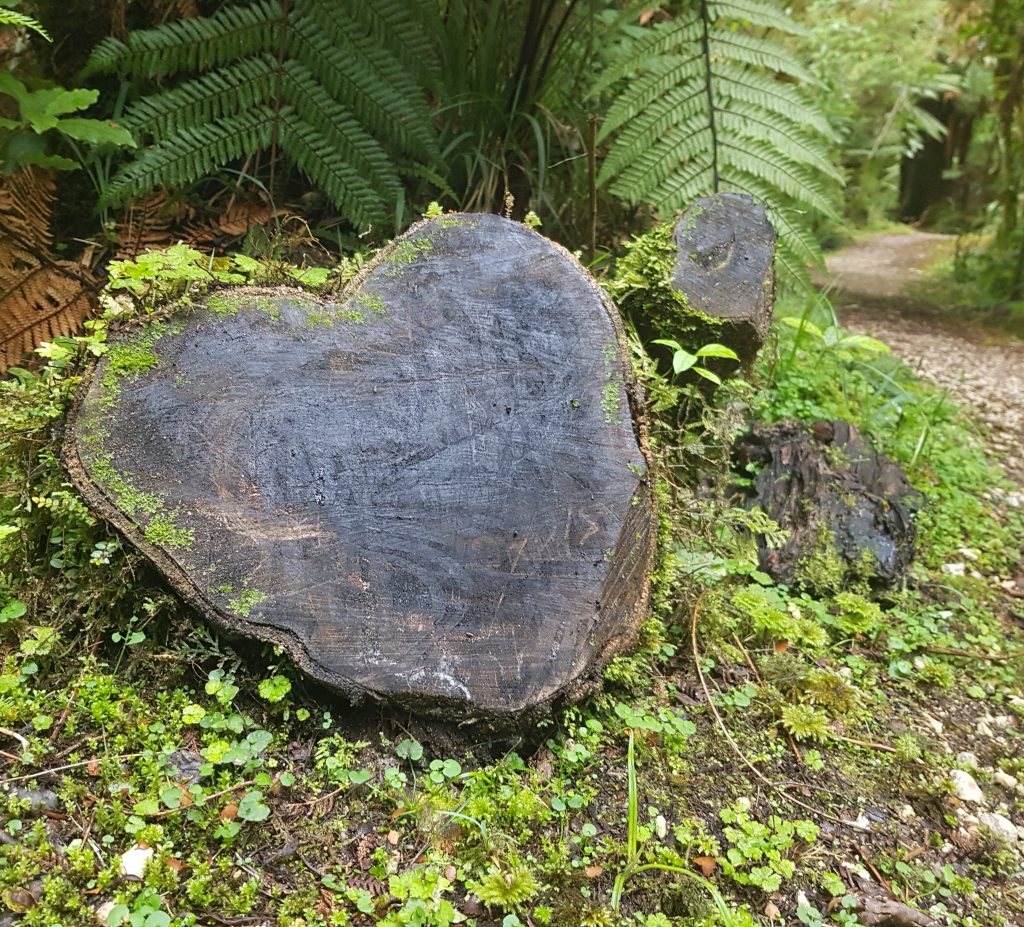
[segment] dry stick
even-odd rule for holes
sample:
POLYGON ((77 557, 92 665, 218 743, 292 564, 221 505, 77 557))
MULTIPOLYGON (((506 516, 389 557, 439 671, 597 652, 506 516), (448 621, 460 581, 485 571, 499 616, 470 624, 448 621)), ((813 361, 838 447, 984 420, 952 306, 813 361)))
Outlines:
POLYGON ((7 736, 17 741, 27 750, 30 748, 30 743, 24 736, 10 729, 0 727, 0 734, 7 736))
POLYGON ((192 808, 204 806, 214 799, 233 793, 241 789, 246 788, 255 784, 255 780, 247 780, 243 782, 211 794, 203 796, 201 800, 187 804, 181 804, 176 808, 165 809, 145 816, 149 818, 157 818, 162 817, 192 808))
POLYGON ((697 640, 697 618, 701 604, 706 594, 705 590, 698 598, 692 611, 691 630, 692 652, 699 681, 708 705, 712 712, 720 729, 736 756, 755 777, 790 803, 843 826, 854 827, 853 822, 847 821, 794 798, 763 775, 746 757, 728 730, 716 706, 715 706, 700 663, 700 655, 697 640))
POLYGON ((857 746, 878 750, 895 754, 898 752, 895 748, 889 745, 872 741, 866 741, 830 732, 830 736, 834 739, 857 746))
MULTIPOLYGON (((750 654, 744 646, 737 633, 733 631, 733 638, 743 655, 759 686, 763 687, 763 681, 750 654)), ((803 758, 790 732, 786 729, 785 733, 789 744, 799 764, 803 765, 803 758)))
POLYGON ((925 652, 944 655, 948 655, 993 662, 1002 662, 1015 659, 1024 658, 1024 650, 1015 651, 1010 653, 1002 654, 989 654, 952 648, 942 647, 925 647, 925 652))
POLYGON ((862 845, 858 844, 856 846, 858 853, 870 871, 881 885, 886 889, 892 898, 899 901, 898 896, 894 893, 890 882, 885 879, 874 865, 868 855, 865 849, 862 845))
MULTIPOLYGON (((36 772, 8 778, 0 779, 0 785, 4 785, 20 781, 30 780, 47 776, 57 773, 90 765, 92 763, 97 762, 97 758, 70 764, 54 767, 36 772)), ((145 754, 141 753, 126 754, 110 758, 115 761, 118 761, 142 757, 145 754)))

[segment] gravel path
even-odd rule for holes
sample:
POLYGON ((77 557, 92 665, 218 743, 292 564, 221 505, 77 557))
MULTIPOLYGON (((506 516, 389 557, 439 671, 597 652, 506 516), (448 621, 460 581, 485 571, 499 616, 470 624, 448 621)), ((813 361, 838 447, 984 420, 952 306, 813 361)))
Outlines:
POLYGON ((923 267, 952 240, 949 236, 921 233, 876 236, 830 256, 826 263, 837 290, 833 295, 843 326, 888 342, 896 354, 921 374, 973 408, 990 433, 992 447, 1003 457, 1007 471, 1019 481, 1024 481, 1024 342, 1001 333, 997 336, 952 317, 937 318, 933 308, 913 295, 913 284, 924 277, 923 267))

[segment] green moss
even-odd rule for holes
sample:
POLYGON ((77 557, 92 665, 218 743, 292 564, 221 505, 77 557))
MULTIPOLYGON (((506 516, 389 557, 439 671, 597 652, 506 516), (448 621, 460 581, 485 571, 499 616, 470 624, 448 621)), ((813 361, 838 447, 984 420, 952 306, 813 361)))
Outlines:
POLYGON ((228 603, 228 609, 232 612, 242 617, 248 617, 253 609, 258 605, 267 599, 267 595, 260 590, 253 588, 246 587, 240 592, 238 596, 232 599, 228 603))
POLYGON ((404 265, 412 264, 421 257, 431 252, 434 246, 432 241, 428 237, 414 238, 396 242, 391 252, 381 264, 381 273, 385 276, 392 277, 399 273, 404 265))
POLYGON ((823 595, 837 593, 846 586, 847 570, 836 549, 834 536, 825 524, 819 524, 816 532, 813 550, 801 560, 797 567, 796 576, 801 583, 823 595))
POLYGON ((372 313, 380 315, 387 313, 387 307, 382 298, 377 294, 363 288, 354 298, 353 301, 372 313))
POLYGON ((677 256, 672 224, 663 224, 636 238, 626 246, 628 252, 617 262, 614 276, 604 286, 621 310, 636 323, 646 341, 656 338, 673 338, 686 347, 694 349, 706 343, 720 340, 723 323, 691 306, 685 296, 673 287, 677 256))
POLYGON ((151 543, 174 549, 187 549, 191 547, 194 541, 194 533, 192 529, 179 527, 175 523, 172 516, 166 513, 158 513, 153 515, 145 527, 144 536, 151 543))
POLYGON ((219 317, 235 316, 243 303, 252 299, 222 291, 210 294, 206 298, 205 303, 208 309, 219 317))
POLYGON ((133 517, 140 513, 147 515, 154 515, 164 506, 163 500, 157 495, 140 491, 114 466, 112 454, 106 454, 90 462, 88 468, 90 476, 115 502, 117 506, 124 514, 133 517))
POLYGON ((106 357, 106 364, 101 382, 100 404, 107 405, 119 398, 121 385, 124 380, 131 380, 157 366, 159 362, 159 357, 154 349, 158 341, 167 336, 181 332, 181 326, 158 321, 150 323, 124 340, 110 345, 106 357))
POLYGON ((621 411, 620 389, 618 384, 614 379, 606 383, 602 393, 602 400, 601 405, 605 418, 606 423, 613 424, 619 420, 621 411))

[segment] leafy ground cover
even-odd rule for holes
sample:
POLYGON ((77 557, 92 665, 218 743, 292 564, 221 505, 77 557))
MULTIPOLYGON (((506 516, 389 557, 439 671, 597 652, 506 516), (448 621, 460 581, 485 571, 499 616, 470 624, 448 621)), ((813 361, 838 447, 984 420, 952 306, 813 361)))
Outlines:
MULTIPOLYGON (((106 322, 43 349, 45 367, 0 381, 0 881, 0 924, 159 927, 196 924, 341 925, 711 925, 869 923, 870 898, 907 904, 948 925, 1010 925, 1024 918, 1019 833, 1024 807, 1024 609, 1019 585, 1024 497, 987 458, 982 434, 945 394, 923 385, 872 341, 842 332, 823 303, 781 304, 777 338, 747 381, 731 380, 709 400, 689 370, 668 381, 637 346, 637 366, 650 387, 662 526, 652 614, 636 651, 610 664, 602 692, 525 734, 453 729, 364 706, 352 708, 310 685, 273 649, 220 638, 173 597, 140 559, 92 517, 64 480, 55 445, 82 355, 105 351, 106 322), (823 598, 776 585, 759 570, 750 532, 774 530, 764 517, 739 504, 746 473, 733 471, 728 448, 747 420, 849 418, 906 469, 929 503, 918 521, 922 553, 905 588, 885 591, 836 583, 823 598)), ((188 300, 223 275, 257 283, 288 275, 293 282, 329 287, 354 269, 304 274, 242 260, 208 268, 182 250, 175 259, 116 268, 107 308, 149 313, 160 299, 188 300)))

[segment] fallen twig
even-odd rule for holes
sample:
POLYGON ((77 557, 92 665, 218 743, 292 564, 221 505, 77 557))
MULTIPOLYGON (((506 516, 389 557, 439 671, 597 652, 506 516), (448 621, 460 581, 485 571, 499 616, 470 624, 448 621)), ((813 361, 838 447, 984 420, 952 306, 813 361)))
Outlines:
MULTIPOLYGON (((3 785, 52 775, 56 773, 84 767, 96 762, 95 758, 85 761, 54 767, 39 771, 22 775, 0 779, 0 785, 3 785)), ((141 753, 126 754, 111 758, 116 761, 138 758, 145 754, 141 753)))
POLYGON ((847 827, 855 826, 852 822, 845 820, 792 797, 783 789, 778 787, 760 772, 746 757, 730 733, 713 701, 707 682, 700 663, 700 655, 697 638, 697 621, 699 610, 706 593, 702 592, 696 602, 692 611, 691 628, 691 640, 692 652, 699 681, 708 705, 714 716, 719 728, 733 752, 742 763, 758 780, 781 796, 788 802, 821 817, 847 827))

